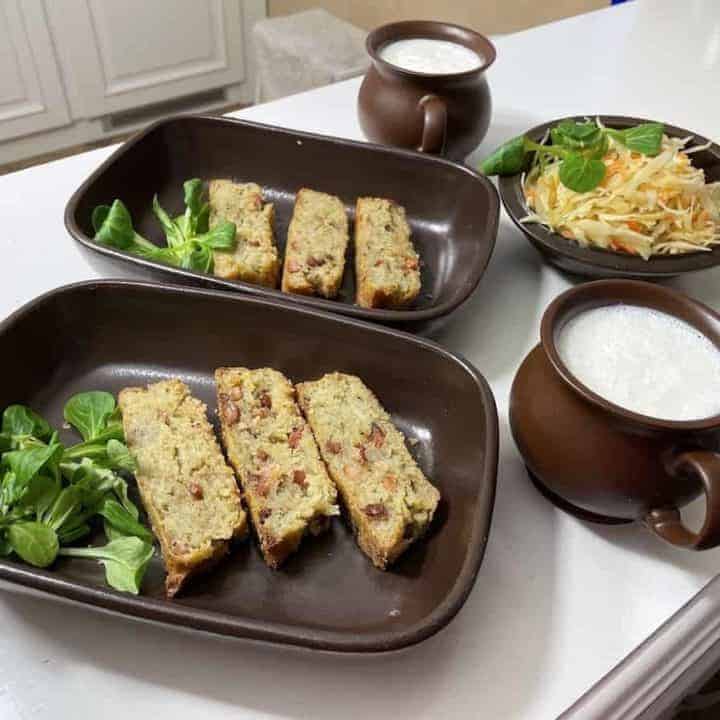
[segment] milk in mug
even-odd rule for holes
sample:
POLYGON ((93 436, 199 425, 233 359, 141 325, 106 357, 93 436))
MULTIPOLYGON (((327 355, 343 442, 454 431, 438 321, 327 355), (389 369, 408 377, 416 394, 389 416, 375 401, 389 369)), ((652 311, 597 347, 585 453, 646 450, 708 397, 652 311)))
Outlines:
POLYGON ((710 340, 690 325, 666 313, 639 306, 620 304, 591 309, 580 313, 567 322, 560 332, 556 344, 559 355, 571 373, 588 388, 608 401, 633 412, 659 419, 680 421, 703 419, 720 413, 720 352, 710 340))
POLYGON ((484 59, 477 53, 463 45, 450 41, 428 38, 410 38, 393 41, 384 46, 379 54, 382 59, 396 66, 410 71, 431 74, 450 74, 464 72, 478 68, 484 64, 484 59))

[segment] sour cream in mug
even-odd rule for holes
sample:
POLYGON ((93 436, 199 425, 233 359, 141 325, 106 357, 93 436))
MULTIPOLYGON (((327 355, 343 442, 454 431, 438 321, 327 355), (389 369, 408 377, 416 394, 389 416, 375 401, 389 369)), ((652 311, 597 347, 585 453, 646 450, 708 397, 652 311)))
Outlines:
POLYGON ((463 72, 479 68, 484 62, 484 58, 472 50, 461 44, 449 41, 429 38, 409 38, 391 42, 380 50, 380 57, 387 62, 404 69, 411 71, 432 74, 450 74, 463 72))
POLYGON ((562 328, 557 341, 557 351, 571 373, 587 387, 607 400, 631 411, 655 418, 680 421, 702 419, 720 413, 720 352, 709 339, 687 323, 670 315, 650 308, 623 304, 590 309, 579 313, 562 328))

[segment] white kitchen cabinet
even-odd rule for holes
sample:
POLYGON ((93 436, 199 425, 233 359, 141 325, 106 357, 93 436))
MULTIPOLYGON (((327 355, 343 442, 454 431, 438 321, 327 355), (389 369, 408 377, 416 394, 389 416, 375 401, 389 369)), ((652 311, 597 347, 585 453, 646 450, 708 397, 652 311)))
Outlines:
POLYGON ((246 36, 243 2, 236 0, 64 0, 46 4, 67 82, 73 116, 92 118, 242 82, 246 78, 244 48, 246 36))
POLYGON ((69 124, 71 120, 48 27, 42 0, 1 0, 0 5, 0 141, 69 124))
POLYGON ((184 111, 204 111, 253 99, 254 77, 250 40, 252 24, 266 15, 266 0, 0 0, 0 163, 98 139, 122 130, 133 130, 161 116, 184 111))

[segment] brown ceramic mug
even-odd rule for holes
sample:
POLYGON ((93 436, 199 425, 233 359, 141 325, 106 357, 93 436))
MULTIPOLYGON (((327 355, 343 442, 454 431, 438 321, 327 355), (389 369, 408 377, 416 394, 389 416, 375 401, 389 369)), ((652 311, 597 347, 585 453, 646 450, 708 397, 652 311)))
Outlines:
POLYGON ((359 123, 368 139, 378 142, 435 154, 443 154, 455 160, 462 160, 475 149, 485 136, 490 122, 491 100, 485 72, 496 58, 495 48, 486 37, 469 29, 447 23, 427 21, 403 21, 380 26, 368 35, 366 44, 372 63, 361 85, 358 100, 359 123), (388 63, 380 57, 380 50, 392 41, 412 38, 430 38, 450 41, 466 46, 481 56, 484 61, 479 67, 465 72, 433 74, 410 71, 388 63))
POLYGON ((720 316, 705 306, 675 291, 645 282, 610 280, 582 284, 563 293, 549 305, 542 319, 540 343, 526 356, 513 382, 510 400, 510 423, 515 442, 538 489, 561 508, 584 519, 603 523, 644 522, 651 530, 674 545, 698 550, 718 546, 720 537, 720 415, 692 421, 670 421, 643 416, 614 405, 588 389, 570 373, 556 349, 556 340, 565 323, 583 310, 620 303, 647 307, 675 316, 696 328, 720 349, 720 316), (703 493, 706 497, 706 517, 701 531, 693 532, 684 525, 678 509, 703 493))

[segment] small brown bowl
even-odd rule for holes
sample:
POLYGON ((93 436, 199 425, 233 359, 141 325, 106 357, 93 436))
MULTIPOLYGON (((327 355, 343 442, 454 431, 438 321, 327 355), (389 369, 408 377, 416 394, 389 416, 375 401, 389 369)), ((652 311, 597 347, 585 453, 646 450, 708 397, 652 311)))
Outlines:
POLYGON ((573 317, 590 308, 618 304, 642 306, 662 311, 689 323, 720 348, 720 316, 707 307, 678 292, 649 283, 623 280, 609 280, 582 284, 563 293, 550 304, 542 319, 541 341, 524 360, 514 380, 510 400, 510 423, 514 439, 537 487, 559 507, 583 519, 605 523, 643 522, 653 531, 675 545, 701 550, 720 545, 720 415, 693 421, 668 421, 640 415, 612 404, 588 389, 567 368, 556 350, 556 340, 564 325, 573 317), (708 501, 705 525, 697 534, 683 526, 678 508, 696 498, 704 490, 708 501))
MULTIPOLYGON (((701 251, 679 255, 654 256, 648 260, 619 252, 597 248, 585 248, 538 224, 519 222, 529 213, 521 183, 521 174, 499 178, 498 186, 505 209, 513 222, 526 236, 548 263, 574 275, 595 278, 619 278, 652 280, 672 277, 713 267, 720 264, 720 246, 710 251, 701 251)), ((538 143, 550 128, 565 119, 581 120, 587 117, 598 117, 608 127, 621 129, 652 121, 640 118, 617 116, 598 116, 593 114, 558 119, 533 128, 524 134, 538 143)), ((703 169, 708 182, 720 180, 720 147, 715 143, 708 148, 692 155, 694 165, 703 169)), ((694 137, 694 144, 705 145, 710 140, 688 130, 665 124, 665 133, 672 137, 694 137)))

